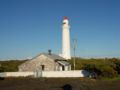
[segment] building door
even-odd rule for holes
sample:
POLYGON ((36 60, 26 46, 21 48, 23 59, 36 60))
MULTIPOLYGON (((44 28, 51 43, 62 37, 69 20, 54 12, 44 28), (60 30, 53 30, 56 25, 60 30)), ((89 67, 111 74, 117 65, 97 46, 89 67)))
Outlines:
POLYGON ((64 65, 63 67, 62 65, 62 71, 66 70, 65 69, 64 65))
POLYGON ((45 69, 45 65, 41 65, 41 70, 44 71, 45 69))

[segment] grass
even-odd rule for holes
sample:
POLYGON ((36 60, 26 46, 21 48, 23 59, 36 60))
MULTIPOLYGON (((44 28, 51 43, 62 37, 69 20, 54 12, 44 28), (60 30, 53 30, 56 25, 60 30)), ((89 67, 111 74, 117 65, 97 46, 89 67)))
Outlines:
POLYGON ((108 77, 102 77, 101 80, 112 81, 120 80, 120 75, 117 76, 112 78, 108 77))

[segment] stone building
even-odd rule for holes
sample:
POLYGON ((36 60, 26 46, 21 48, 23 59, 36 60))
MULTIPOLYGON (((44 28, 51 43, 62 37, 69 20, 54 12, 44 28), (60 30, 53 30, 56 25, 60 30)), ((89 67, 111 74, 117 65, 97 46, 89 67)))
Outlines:
POLYGON ((63 58, 57 55, 53 54, 50 52, 48 53, 42 53, 38 55, 32 59, 27 61, 24 63, 20 65, 19 66, 18 68, 20 72, 29 71, 66 71, 71 70, 71 66, 69 62, 63 58))

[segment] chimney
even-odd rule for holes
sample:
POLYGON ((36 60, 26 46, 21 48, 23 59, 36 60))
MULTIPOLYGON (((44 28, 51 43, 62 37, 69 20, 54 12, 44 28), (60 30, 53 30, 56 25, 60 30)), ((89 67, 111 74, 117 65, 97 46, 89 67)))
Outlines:
POLYGON ((51 51, 52 52, 49 48, 48 53, 48 55, 51 55, 51 51))

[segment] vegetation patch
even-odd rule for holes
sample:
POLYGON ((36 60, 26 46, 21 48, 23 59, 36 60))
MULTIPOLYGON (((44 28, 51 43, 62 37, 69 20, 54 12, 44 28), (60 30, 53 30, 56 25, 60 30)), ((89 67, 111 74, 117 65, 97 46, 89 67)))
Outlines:
MULTIPOLYGON (((88 71, 92 73, 95 73, 98 79, 99 78, 106 77, 111 78, 118 77, 119 74, 120 76, 120 59, 115 58, 107 59, 109 58, 101 59, 87 59, 79 58, 75 58, 75 62, 76 66, 75 68, 76 70, 80 70, 83 69, 88 71)), ((72 64, 72 70, 73 68, 74 62, 73 58, 71 61, 70 59, 71 66, 72 64)))

